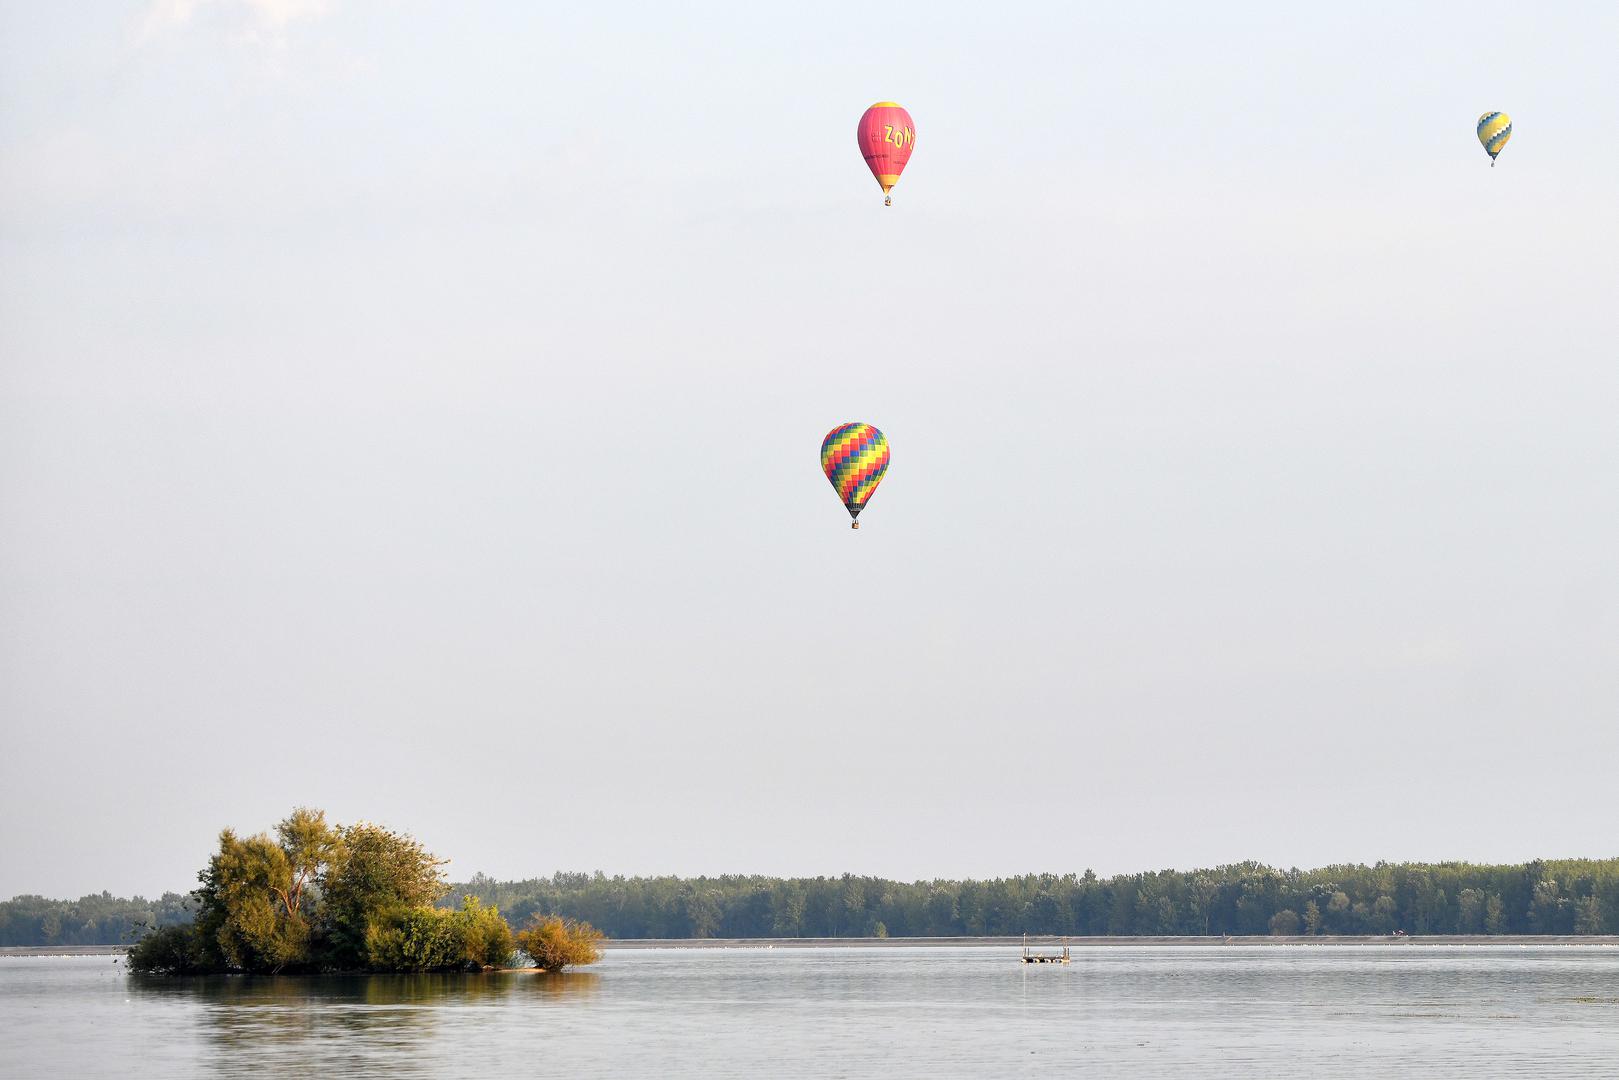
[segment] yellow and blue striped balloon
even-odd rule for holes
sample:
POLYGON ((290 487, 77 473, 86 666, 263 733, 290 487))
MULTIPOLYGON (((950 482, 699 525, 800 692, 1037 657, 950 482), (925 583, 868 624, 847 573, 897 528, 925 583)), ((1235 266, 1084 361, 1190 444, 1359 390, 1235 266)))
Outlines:
POLYGON ((1510 117, 1505 112, 1493 111, 1482 114, 1477 123, 1477 137, 1491 158, 1491 165, 1494 166, 1496 158, 1512 135, 1512 125, 1510 117))

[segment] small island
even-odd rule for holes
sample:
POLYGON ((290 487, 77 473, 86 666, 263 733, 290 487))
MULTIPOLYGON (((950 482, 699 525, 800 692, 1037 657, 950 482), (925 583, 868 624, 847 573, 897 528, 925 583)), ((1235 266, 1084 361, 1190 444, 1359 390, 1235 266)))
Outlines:
POLYGON ((269 832, 241 838, 230 828, 220 833, 218 850, 199 874, 199 886, 191 896, 193 922, 149 930, 131 948, 127 962, 132 972, 148 975, 381 973, 507 970, 518 966, 552 973, 599 960, 602 934, 587 923, 536 913, 526 927, 515 933, 496 908, 468 895, 457 908, 437 906, 449 891, 441 868, 446 864, 409 836, 366 822, 343 826, 328 822, 323 811, 299 808, 269 832))

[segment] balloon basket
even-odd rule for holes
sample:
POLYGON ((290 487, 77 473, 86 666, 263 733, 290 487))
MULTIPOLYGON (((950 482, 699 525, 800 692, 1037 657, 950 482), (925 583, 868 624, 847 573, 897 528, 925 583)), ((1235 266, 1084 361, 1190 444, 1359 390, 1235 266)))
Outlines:
POLYGON ((851 530, 858 530, 860 527, 859 521, 851 521, 851 530))
POLYGON ((892 206, 892 201, 891 196, 885 196, 884 206, 892 206))

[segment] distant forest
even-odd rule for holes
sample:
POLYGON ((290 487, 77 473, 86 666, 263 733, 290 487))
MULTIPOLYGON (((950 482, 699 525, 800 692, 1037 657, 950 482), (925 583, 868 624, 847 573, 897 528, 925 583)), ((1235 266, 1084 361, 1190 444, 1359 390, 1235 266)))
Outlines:
POLYGON ((0 946, 130 945, 145 929, 191 922, 193 913, 184 907, 188 895, 168 892, 155 902, 138 896, 126 899, 103 892, 72 900, 54 900, 35 895, 22 895, 0 903, 0 946))
POLYGON ((886 937, 1043 934, 1082 936, 1364 934, 1584 934, 1619 933, 1619 859, 1538 861, 1522 865, 1422 864, 1345 865, 1305 871, 1275 869, 1251 862, 1192 872, 1163 871, 1098 878, 1094 873, 1030 875, 982 881, 901 882, 856 876, 781 879, 757 876, 631 878, 568 873, 520 882, 497 882, 479 875, 454 890, 476 896, 517 920, 536 910, 584 919, 614 937, 886 937))
MULTIPOLYGON (((1094 874, 1032 875, 983 881, 897 881, 856 876, 781 879, 761 876, 630 877, 569 873, 517 882, 498 882, 481 874, 450 888, 451 897, 476 896, 516 923, 535 913, 585 920, 615 938, 880 937, 1046 934, 1081 936, 1327 934, 1619 934, 1619 859, 1536 861, 1520 865, 1487 866, 1462 863, 1346 865, 1310 870, 1279 870, 1250 862, 1191 872, 1163 871, 1100 878, 1094 874)), ((70 902, 25 895, 0 904, 0 945, 127 944, 136 926, 188 922, 181 894, 167 893, 159 901, 117 899, 105 893, 70 902)))

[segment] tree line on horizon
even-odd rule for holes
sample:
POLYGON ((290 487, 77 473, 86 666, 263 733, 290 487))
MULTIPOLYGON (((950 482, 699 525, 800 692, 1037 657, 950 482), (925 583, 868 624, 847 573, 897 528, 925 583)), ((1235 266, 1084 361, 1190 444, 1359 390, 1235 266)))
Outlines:
MULTIPOLYGON (((1390 863, 1279 870, 1252 861, 1196 871, 1158 871, 1101 878, 1094 874, 1036 874, 989 880, 896 881, 865 876, 783 878, 755 875, 632 877, 577 873, 503 883, 481 874, 448 889, 445 899, 472 896, 518 923, 537 915, 582 920, 615 938, 900 937, 1047 934, 1076 936, 1230 935, 1498 934, 1619 935, 1619 859, 1570 859, 1507 865, 1390 863)), ((134 927, 172 925, 191 921, 182 895, 168 892, 160 901, 122 900, 105 893, 70 902, 23 895, 0 904, 0 945, 128 944, 134 927)))
POLYGON ((1011 936, 1024 933, 1077 936, 1294 935, 1438 934, 1619 935, 1619 859, 1601 860, 1538 860, 1521 865, 1429 864, 1336 865, 1313 870, 1279 870, 1253 861, 1188 872, 1168 870, 1100 878, 1095 874, 1037 874, 987 880, 901 882, 866 876, 792 878, 734 875, 692 878, 566 873, 526 881, 498 882, 479 874, 456 889, 519 917, 535 911, 566 913, 619 938, 877 937, 1011 936))
POLYGON ((26 947, 128 945, 148 929, 190 923, 194 914, 187 906, 190 894, 166 892, 155 901, 138 895, 127 899, 105 891, 72 900, 51 899, 38 894, 24 894, 0 903, 0 947, 26 947))

